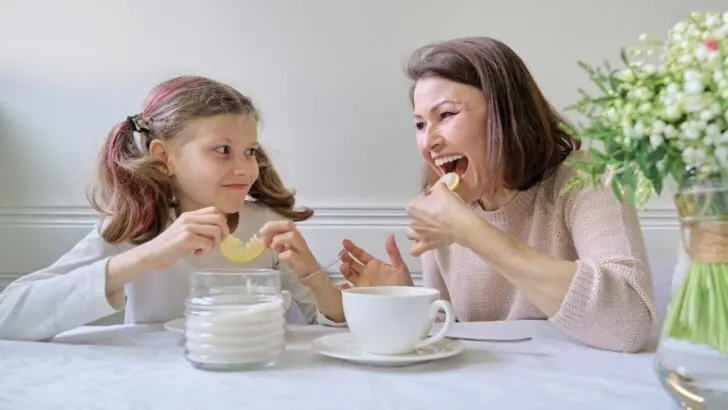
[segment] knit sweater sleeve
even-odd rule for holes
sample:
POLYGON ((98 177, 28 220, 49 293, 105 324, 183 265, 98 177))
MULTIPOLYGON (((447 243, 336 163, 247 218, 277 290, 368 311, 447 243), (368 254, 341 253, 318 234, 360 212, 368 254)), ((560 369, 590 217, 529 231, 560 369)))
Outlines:
POLYGON ((441 299, 450 300, 450 296, 435 257, 435 250, 423 253, 420 258, 422 266, 422 283, 423 287, 433 288, 439 290, 441 299))
POLYGON ((644 242, 636 211, 618 200, 610 188, 585 189, 560 197, 563 201, 563 218, 571 235, 578 258, 576 272, 559 311, 550 320, 569 334, 587 344, 598 348, 622 352, 635 352, 641 350, 648 341, 656 319, 652 291, 651 273, 644 242))

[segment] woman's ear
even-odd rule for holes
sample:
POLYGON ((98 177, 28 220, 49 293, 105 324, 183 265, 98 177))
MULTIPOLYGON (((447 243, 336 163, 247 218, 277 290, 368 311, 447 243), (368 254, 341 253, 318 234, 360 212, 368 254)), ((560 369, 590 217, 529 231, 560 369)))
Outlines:
POLYGON ((165 172, 170 176, 174 175, 174 166, 169 152, 169 148, 165 142, 158 139, 154 139, 150 144, 149 149, 149 153, 152 158, 159 161, 163 163, 165 167, 165 172))

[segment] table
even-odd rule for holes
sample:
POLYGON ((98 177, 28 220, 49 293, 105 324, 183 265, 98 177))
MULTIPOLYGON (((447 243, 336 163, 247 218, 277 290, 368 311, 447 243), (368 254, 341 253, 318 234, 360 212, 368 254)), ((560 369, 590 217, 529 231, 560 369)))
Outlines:
POLYGON ((277 367, 259 371, 220 373, 193 369, 184 358, 180 334, 167 331, 160 325, 123 325, 104 327, 84 327, 60 335, 52 342, 0 341, 0 409, 43 410, 80 409, 197 409, 214 410, 237 409, 313 409, 317 410, 382 409, 601 409, 640 410, 677 408, 660 386, 652 370, 654 353, 622 354, 591 349, 569 339, 546 321, 512 321, 504 322, 456 323, 450 334, 456 336, 519 337, 532 335, 533 341, 514 344, 467 342, 467 350, 459 356, 440 361, 399 368, 381 368, 358 365, 322 356, 310 349, 310 343, 317 337, 346 329, 317 326, 290 326, 285 354, 277 367))

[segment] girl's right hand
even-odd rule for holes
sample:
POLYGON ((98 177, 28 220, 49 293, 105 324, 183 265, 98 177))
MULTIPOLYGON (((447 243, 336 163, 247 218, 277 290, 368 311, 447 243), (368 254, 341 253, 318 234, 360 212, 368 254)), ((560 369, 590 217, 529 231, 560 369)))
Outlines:
POLYGON ((150 270, 166 269, 174 264, 179 260, 191 253, 197 256, 207 255, 214 247, 218 246, 223 239, 230 234, 226 216, 214 207, 209 207, 181 214, 167 229, 154 239, 140 246, 141 255, 150 270))
POLYGON ((386 249, 391 263, 387 263, 379 259, 374 257, 348 240, 343 241, 344 249, 340 252, 342 264, 340 266, 340 272, 348 281, 359 287, 368 286, 414 286, 413 281, 396 243, 394 236, 390 235, 387 239, 386 244, 386 249))

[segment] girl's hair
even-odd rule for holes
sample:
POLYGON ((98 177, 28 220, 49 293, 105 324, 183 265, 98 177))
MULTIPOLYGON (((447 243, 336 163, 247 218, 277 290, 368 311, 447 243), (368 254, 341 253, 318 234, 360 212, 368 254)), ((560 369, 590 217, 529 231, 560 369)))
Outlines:
MULTIPOLYGON (((89 199, 93 207, 109 220, 102 232, 102 237, 109 243, 128 242, 139 244, 153 239, 165 229, 171 220, 170 209, 176 205, 173 184, 164 164, 149 157, 149 146, 153 139, 168 140, 174 138, 192 120, 226 114, 252 115, 259 120, 259 114, 251 100, 229 85, 199 76, 180 76, 168 80, 154 87, 145 101, 141 113, 130 117, 114 126, 106 138, 98 158, 97 180, 89 193, 89 199)), ((254 183, 249 193, 252 198, 286 218, 296 221, 306 220, 314 214, 310 207, 294 211, 295 193, 284 186, 268 155, 263 149, 258 149, 256 156, 259 167, 259 177, 254 183)))
MULTIPOLYGON (((415 51, 406 70, 407 75, 415 84, 420 78, 439 77, 480 89, 486 101, 486 148, 485 157, 486 175, 490 176, 486 193, 493 194, 503 188, 522 191, 528 189, 552 174, 571 152, 580 148, 580 142, 561 129, 560 124, 567 122, 551 105, 543 95, 526 65, 514 51, 502 42, 488 37, 468 37, 427 45, 415 51)), ((439 176, 426 164, 421 187, 426 192, 437 180, 439 176)), ((410 91, 410 99, 413 100, 414 84, 410 91)))

